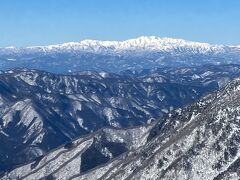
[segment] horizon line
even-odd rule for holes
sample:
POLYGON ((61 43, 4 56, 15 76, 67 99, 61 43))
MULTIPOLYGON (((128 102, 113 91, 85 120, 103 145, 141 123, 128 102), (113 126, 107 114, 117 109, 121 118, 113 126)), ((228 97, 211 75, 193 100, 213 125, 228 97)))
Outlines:
POLYGON ((202 41, 198 41, 190 40, 182 38, 178 38, 166 37, 168 36, 163 37, 152 35, 141 35, 143 36, 138 36, 134 38, 129 38, 122 40, 101 40, 97 38, 96 39, 92 39, 88 38, 77 41, 68 41, 60 43, 54 43, 43 45, 34 45, 18 46, 12 45, 8 46, 0 47, 2 49, 17 49, 34 48, 40 47, 57 46, 67 44, 76 43, 80 43, 86 41, 106 42, 110 42, 112 43, 117 42, 115 43, 119 42, 119 43, 132 40, 136 40, 142 38, 150 38, 163 39, 161 40, 168 39, 177 40, 181 41, 185 41, 191 43, 195 43, 206 44, 214 46, 221 46, 236 47, 240 47, 240 43, 239 45, 229 45, 217 43, 211 43, 202 41))

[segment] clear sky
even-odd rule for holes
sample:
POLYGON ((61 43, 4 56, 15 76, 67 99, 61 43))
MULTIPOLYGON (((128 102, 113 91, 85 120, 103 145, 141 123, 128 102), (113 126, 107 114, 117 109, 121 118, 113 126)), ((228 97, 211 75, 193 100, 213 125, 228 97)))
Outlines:
POLYGON ((221 44, 225 44, 240 45, 240 0, 0 0, 0 47, 8 46, 12 45, 16 46, 43 45, 60 43, 72 41, 79 41, 85 39, 114 40, 121 40, 138 37, 144 35, 152 35, 162 37, 166 37, 181 38, 189 40, 221 44))

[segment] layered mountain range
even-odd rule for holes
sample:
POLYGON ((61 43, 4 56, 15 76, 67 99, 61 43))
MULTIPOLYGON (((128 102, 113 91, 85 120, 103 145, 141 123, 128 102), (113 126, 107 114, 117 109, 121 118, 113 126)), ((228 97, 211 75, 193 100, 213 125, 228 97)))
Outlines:
MULTIPOLYGON (((104 127, 121 128, 130 128, 141 125, 145 125, 167 114, 172 110, 189 104, 197 100, 205 94, 218 89, 234 78, 240 76, 240 66, 236 65, 210 65, 191 68, 160 68, 148 70, 136 71, 122 71, 120 75, 112 73, 87 71, 75 73, 68 75, 55 74, 37 70, 19 69, 0 72, 0 144, 2 148, 0 150, 0 164, 1 172, 10 169, 19 164, 25 163, 42 156, 53 149, 67 143, 80 136, 94 132, 104 127)), ((121 153, 129 149, 125 144, 121 153)), ((113 154, 111 158, 116 157, 113 154)))
POLYGON ((144 36, 139 38, 122 41, 109 41, 87 40, 79 42, 71 42, 58 45, 40 46, 21 48, 12 47, 0 48, 0 70, 4 70, 19 67, 38 69, 59 73, 73 72, 85 70, 105 71, 112 72, 117 72, 128 69, 135 70, 158 67, 170 66, 172 67, 201 65, 206 64, 223 64, 240 63, 240 50, 239 46, 212 45, 207 43, 203 43, 188 41, 180 39, 165 38, 161 38, 153 36, 144 36))
POLYGON ((159 121, 147 126, 143 126, 130 129, 121 130, 103 129, 93 134, 75 140, 62 147, 55 150, 36 160, 15 169, 3 175, 2 179, 160 179, 230 179, 239 179, 240 171, 240 107, 239 101, 240 95, 240 79, 237 78, 216 92, 211 93, 195 103, 174 110, 163 116, 159 121), (95 161, 95 165, 91 164, 95 161))
POLYGON ((239 149, 240 145, 239 101, 240 87, 240 46, 214 45, 171 38, 143 37, 123 41, 109 41, 87 40, 56 45, 20 48, 12 47, 0 48, 0 179, 122 179, 235 179, 239 179, 240 175, 239 149))

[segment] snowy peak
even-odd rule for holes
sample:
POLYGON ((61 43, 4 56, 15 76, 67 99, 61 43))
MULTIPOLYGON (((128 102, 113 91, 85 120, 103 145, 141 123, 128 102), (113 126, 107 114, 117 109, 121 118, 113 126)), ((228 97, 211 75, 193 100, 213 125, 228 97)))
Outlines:
POLYGON ((100 53, 105 52, 109 52, 109 53, 133 50, 150 51, 172 51, 177 49, 193 50, 201 52, 216 51, 222 51, 225 46, 221 45, 213 45, 206 43, 194 42, 181 39, 166 38, 162 38, 154 36, 142 36, 135 39, 131 39, 123 41, 109 41, 89 40, 85 40, 78 42, 70 42, 61 44, 45 46, 32 46, 24 48, 18 48, 12 47, 0 48, 3 49, 12 51, 31 50, 43 50, 47 51, 58 50, 80 50, 82 51, 100 53))
MULTIPOLYGON (((123 41, 107 41, 89 40, 85 40, 78 42, 72 42, 56 45, 44 46, 40 46, 37 48, 47 49, 45 50, 60 49, 68 49, 88 51, 97 52, 101 52, 105 51, 114 52, 131 50, 152 51, 168 51, 175 50, 180 48, 184 48, 190 50, 196 50, 204 52, 205 51, 219 51, 223 50, 224 46, 220 45, 211 45, 207 43, 203 43, 188 41, 180 39, 166 38, 161 38, 154 36, 142 36, 140 37, 135 39, 131 39, 123 41)), ((35 47, 29 47, 26 49, 33 49, 37 47, 35 47)))
POLYGON ((143 36, 138 38, 121 41, 111 41, 85 40, 78 42, 71 42, 62 44, 45 46, 35 46, 23 48, 16 48, 12 47, 4 48, 0 48, 0 70, 6 70, 11 68, 24 67, 32 69, 39 69, 56 73, 65 73, 89 70, 96 71, 100 71, 119 72, 128 69, 151 69, 157 67, 184 67, 208 64, 240 64, 240 48, 236 46, 214 45, 206 43, 194 42, 180 39, 166 38, 161 38, 153 36, 143 36))

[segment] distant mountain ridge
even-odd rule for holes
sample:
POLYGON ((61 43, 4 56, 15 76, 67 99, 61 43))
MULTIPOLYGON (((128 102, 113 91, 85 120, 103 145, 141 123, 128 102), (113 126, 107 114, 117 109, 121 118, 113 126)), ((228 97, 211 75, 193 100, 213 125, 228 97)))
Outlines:
POLYGON ((190 66, 208 64, 221 64, 240 63, 240 50, 239 46, 213 45, 205 43, 194 42, 180 39, 166 38, 161 38, 153 36, 144 36, 137 38, 124 41, 109 41, 85 40, 78 42, 73 42, 56 45, 42 46, 35 46, 23 48, 8 47, 4 48, 0 48, 0 69, 4 70, 16 67, 29 68, 35 68, 52 72, 63 73, 70 71, 89 70, 117 72, 128 69, 137 69, 159 67, 170 66, 174 67, 185 66, 190 66))
MULTIPOLYGON (((4 49, 6 53, 10 52, 14 53, 18 53, 22 51, 31 52, 31 51, 35 52, 40 51, 47 53, 53 52, 56 50, 68 51, 73 50, 78 51, 82 51, 94 53, 115 53, 125 51, 132 51, 136 50, 145 51, 159 51, 157 50, 166 51, 172 51, 178 49, 178 50, 187 48, 189 50, 193 50, 197 52, 207 53, 210 52, 219 52, 223 51, 225 47, 230 47, 222 45, 212 45, 208 43, 204 43, 189 41, 181 39, 167 38, 161 38, 154 36, 142 36, 135 39, 131 39, 123 41, 111 41, 89 40, 85 40, 78 42, 72 42, 54 45, 42 46, 32 46, 24 48, 17 48, 13 46, 4 48, 0 48, 0 49, 4 54, 4 49)), ((231 46, 233 49, 235 46, 231 46)))

